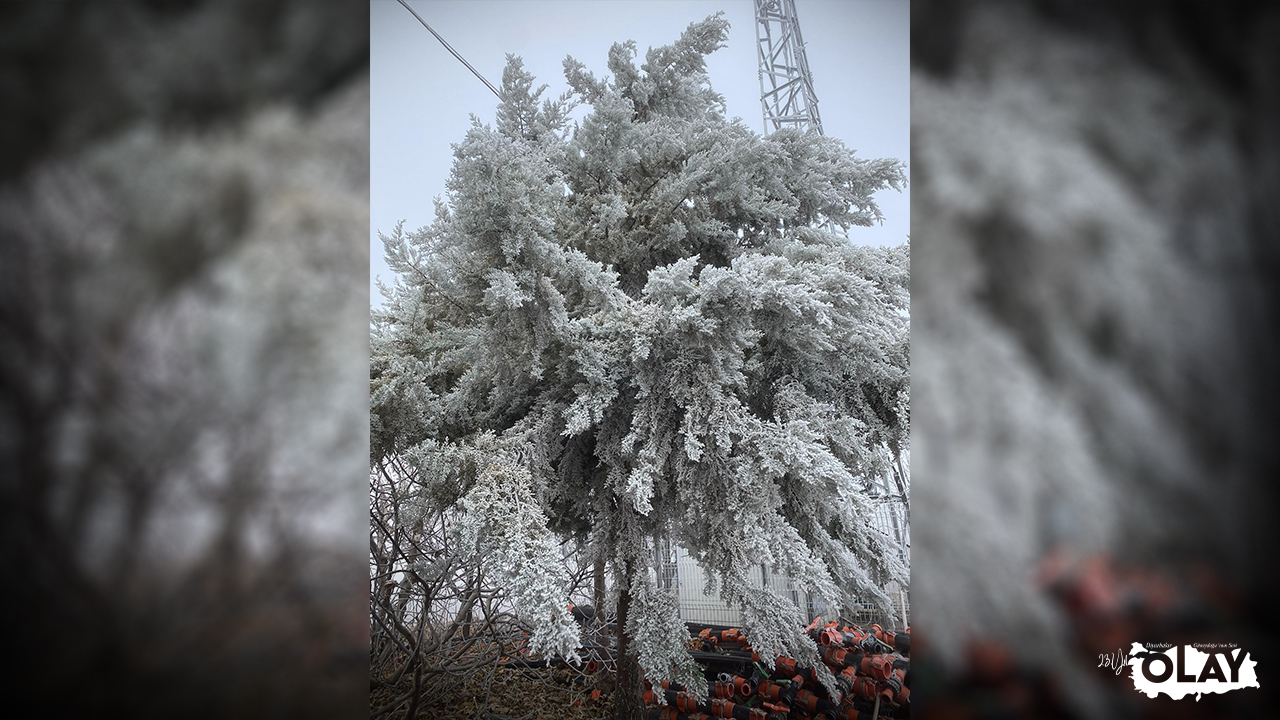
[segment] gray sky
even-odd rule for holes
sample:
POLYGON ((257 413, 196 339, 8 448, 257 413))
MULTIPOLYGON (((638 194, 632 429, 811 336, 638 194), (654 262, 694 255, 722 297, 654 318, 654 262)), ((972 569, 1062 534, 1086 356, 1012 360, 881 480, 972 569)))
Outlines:
MULTIPOLYGON (((555 97, 566 89, 561 61, 570 54, 602 78, 608 49, 615 41, 636 40, 639 63, 648 47, 671 44, 689 24, 722 10, 731 25, 727 46, 708 57, 708 69, 713 88, 725 96, 729 117, 741 117, 752 130, 763 131, 752 0, 408 0, 409 4, 492 84, 499 86, 507 52, 523 57, 525 69, 550 86, 543 97, 555 97)), ((464 138, 472 114, 492 125, 498 99, 395 0, 371 0, 371 193, 370 298, 375 306, 383 302, 372 279, 393 283, 377 231, 389 232, 401 218, 409 230, 429 224, 434 219, 433 197, 442 196, 452 162, 452 144, 464 138)), ((795 0, 825 134, 841 139, 862 158, 891 157, 909 161, 909 3, 905 0, 795 0)), ((892 245, 904 242, 909 231, 909 192, 882 191, 875 197, 886 218, 884 226, 851 229, 850 236, 857 243, 892 245)))

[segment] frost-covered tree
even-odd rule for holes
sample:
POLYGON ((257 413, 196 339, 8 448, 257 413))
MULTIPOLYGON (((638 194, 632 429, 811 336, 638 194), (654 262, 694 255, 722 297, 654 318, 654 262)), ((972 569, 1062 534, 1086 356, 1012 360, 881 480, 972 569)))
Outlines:
POLYGON ((862 160, 837 139, 783 130, 765 138, 726 118, 722 98, 709 87, 704 58, 725 42, 728 24, 718 15, 691 25, 674 44, 650 50, 637 69, 634 42, 615 44, 608 55, 610 78, 598 79, 572 57, 564 62, 571 93, 545 102, 518 58, 508 58, 496 128, 475 124, 455 150, 454 168, 433 224, 412 234, 399 226, 385 239, 388 264, 399 276, 374 320, 371 378, 372 462, 396 456, 416 470, 423 507, 463 509, 458 535, 464 552, 496 552, 518 605, 534 627, 532 647, 572 658, 579 639, 563 603, 554 537, 575 536, 606 562, 614 578, 619 633, 619 717, 639 710, 637 663, 650 679, 675 679, 705 694, 705 683, 685 650, 675 601, 648 574, 647 539, 667 534, 699 560, 722 598, 743 608, 745 629, 765 662, 782 653, 824 668, 794 603, 750 584, 751 568, 764 563, 836 607, 851 593, 890 605, 880 586, 907 573, 886 536, 871 526, 863 486, 904 452, 908 427, 908 248, 861 247, 818 225, 869 226, 881 218, 872 193, 905 182, 900 160, 862 160), (578 126, 566 120, 575 100, 592 110, 578 126))

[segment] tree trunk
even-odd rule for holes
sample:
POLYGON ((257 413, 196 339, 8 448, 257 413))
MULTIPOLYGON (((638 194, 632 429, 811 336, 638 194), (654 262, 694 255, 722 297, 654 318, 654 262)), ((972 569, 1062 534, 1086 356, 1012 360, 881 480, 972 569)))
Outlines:
POLYGON ((593 574, 594 586, 594 606, 597 622, 604 624, 604 611, 606 590, 605 581, 605 563, 603 555, 598 554, 594 562, 593 574))
POLYGON ((629 563, 624 566, 624 579, 619 596, 617 618, 617 645, 616 660, 617 668, 613 720, 644 720, 643 688, 643 677, 636 658, 630 647, 630 639, 626 629, 627 618, 630 610, 632 569, 629 563))

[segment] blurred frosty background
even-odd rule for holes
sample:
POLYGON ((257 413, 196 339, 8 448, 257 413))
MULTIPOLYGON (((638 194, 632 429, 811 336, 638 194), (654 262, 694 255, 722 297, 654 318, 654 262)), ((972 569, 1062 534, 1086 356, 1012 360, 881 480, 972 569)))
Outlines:
POLYGON ((916 2, 912 9, 913 320, 914 608, 920 640, 951 678, 947 713, 963 706, 970 717, 1047 717, 1058 711, 1096 717, 1151 716, 1153 704, 1097 667, 1097 653, 1118 651, 1134 641, 1177 642, 1189 637, 1240 643, 1257 659, 1262 688, 1183 702, 1180 717, 1242 716, 1275 712, 1257 699, 1274 685, 1280 657, 1260 640, 1277 605, 1277 577, 1270 562, 1276 511, 1276 325, 1280 287, 1280 7, 1264 4, 916 2), (1011 689, 996 678, 1003 647, 1021 667, 1047 669, 1053 681, 1011 689))
POLYGON ((4 706, 24 717, 344 717, 367 713, 366 494, 367 443, 368 7, 364 2, 221 2, 6 3, 0 6, 0 566, 3 584, 4 706))

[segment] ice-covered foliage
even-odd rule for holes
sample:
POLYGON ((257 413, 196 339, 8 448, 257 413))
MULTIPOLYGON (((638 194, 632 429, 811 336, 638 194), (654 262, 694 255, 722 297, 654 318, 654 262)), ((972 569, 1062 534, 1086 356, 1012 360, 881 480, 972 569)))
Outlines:
MULTIPOLYGON (((947 71, 912 70, 912 147, 918 181, 913 197, 917 361, 913 370, 917 471, 913 509, 932 520, 915 531, 915 610, 929 620, 931 654, 960 667, 968 638, 1001 639, 1020 653, 1093 678, 1093 666, 1068 661, 1069 627, 1033 581, 1038 561, 1053 548, 1106 553, 1160 568, 1196 560, 1245 582, 1258 575, 1250 539, 1274 534, 1273 504, 1259 499, 1273 475, 1255 455, 1254 437, 1276 447, 1256 408, 1275 405, 1261 389, 1274 375, 1271 358, 1259 304, 1274 281, 1262 268, 1274 266, 1274 185, 1258 185, 1253 168, 1277 167, 1258 157, 1277 125, 1260 114, 1246 125, 1218 81, 1200 69, 1204 57, 1264 57, 1275 44, 1203 29, 1237 16, 1201 8, 1151 6, 1131 15, 1098 5, 1079 15, 1032 11, 997 3, 975 3, 932 23, 955 33, 947 71), (1131 40, 1160 35, 1158 47, 1131 40)), ((1242 67, 1255 69, 1271 89, 1276 63, 1242 67)))
MULTIPOLYGON (((701 687, 686 657, 675 603, 647 578, 643 539, 668 533, 699 560, 729 601, 743 605, 752 639, 768 663, 776 653, 817 660, 795 605, 749 584, 750 569, 763 562, 838 607, 848 592, 889 604, 879 588, 890 579, 906 582, 906 569, 870 520, 863 489, 866 478, 885 474, 907 444, 908 248, 853 247, 845 237, 813 228, 827 219, 842 227, 870 225, 881 217, 871 194, 905 182, 899 160, 859 160, 840 140, 784 130, 765 138, 724 117, 722 100, 708 85, 703 57, 723 44, 728 25, 719 15, 692 25, 674 45, 650 50, 642 67, 634 67, 635 44, 615 44, 609 55, 610 78, 598 81, 579 61, 565 60, 566 76, 576 96, 592 108, 579 127, 566 125, 570 98, 543 102, 516 58, 509 60, 496 130, 476 122, 456 148, 454 169, 434 224, 411 233, 398 226, 384 241, 397 282, 374 321, 371 407, 373 462, 418 448, 460 446, 490 432, 513 462, 499 471, 475 463, 420 473, 439 500, 463 500, 473 523, 514 547, 537 547, 546 529, 592 543, 634 601, 626 629, 651 680, 673 678, 701 687), (521 509, 504 516, 493 505, 504 494, 521 509)), ((564 639, 559 628, 547 634, 548 648, 564 639)), ((554 564, 555 558, 539 549, 532 561, 554 564)))
MULTIPOLYGON (((639 665, 648 677, 667 679, 691 688, 698 688, 704 683, 703 670, 688 653, 681 650, 688 637, 688 630, 679 617, 675 592, 658 587, 642 578, 635 584, 636 592, 632 614, 629 616, 627 629, 637 650, 639 665)), ((665 696, 659 701, 665 703, 665 696)))
POLYGON ((532 484, 528 471, 499 462, 487 462, 477 481, 462 501, 463 517, 454 530, 463 553, 493 554, 492 566, 502 575, 520 611, 534 625, 528 648, 533 653, 557 653, 572 661, 577 661, 578 631, 563 598, 567 579, 561 565, 556 542, 547 529, 545 518, 532 492, 532 484))

